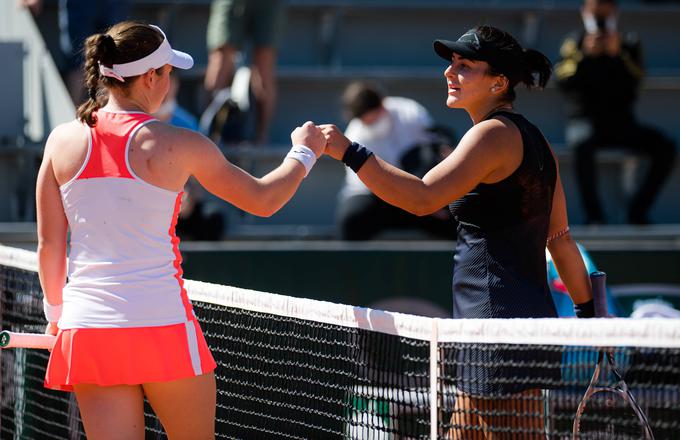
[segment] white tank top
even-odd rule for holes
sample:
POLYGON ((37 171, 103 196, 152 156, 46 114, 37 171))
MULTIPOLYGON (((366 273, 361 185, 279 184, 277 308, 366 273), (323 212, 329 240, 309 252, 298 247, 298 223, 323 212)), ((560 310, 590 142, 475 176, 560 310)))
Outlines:
POLYGON ((63 313, 58 325, 61 329, 76 328, 145 327, 184 323, 194 318, 192 307, 183 284, 181 260, 175 228, 182 195, 147 183, 136 175, 129 164, 128 155, 130 141, 139 128, 155 119, 144 113, 115 113, 99 110, 96 127, 88 128, 89 142, 87 156, 81 168, 71 180, 60 187, 63 205, 70 228, 70 247, 67 284, 63 290, 63 313))

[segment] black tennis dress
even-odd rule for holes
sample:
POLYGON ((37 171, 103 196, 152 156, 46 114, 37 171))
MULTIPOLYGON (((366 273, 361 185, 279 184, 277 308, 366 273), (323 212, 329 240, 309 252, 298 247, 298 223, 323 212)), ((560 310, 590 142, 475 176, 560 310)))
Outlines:
MULTIPOLYGON (((480 184, 470 192, 450 205, 450 210, 459 223, 453 270, 453 318, 527 318, 558 317, 547 282, 545 250, 557 173, 557 167, 548 145, 539 129, 520 114, 498 110, 486 118, 502 116, 513 122, 519 129, 523 143, 523 157, 520 165, 510 176, 495 184, 480 184)), ((457 386, 465 392, 484 395, 513 393, 533 388, 548 388, 553 381, 559 379, 559 368, 537 368, 528 366, 540 360, 559 363, 560 357, 555 353, 538 350, 503 350, 498 347, 477 345, 476 349, 461 347, 455 355, 457 386)))

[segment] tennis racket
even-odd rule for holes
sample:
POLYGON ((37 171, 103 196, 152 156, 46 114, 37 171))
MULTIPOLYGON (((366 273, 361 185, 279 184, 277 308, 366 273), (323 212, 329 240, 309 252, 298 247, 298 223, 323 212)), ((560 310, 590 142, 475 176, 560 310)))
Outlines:
MULTIPOLYGON (((615 361, 612 351, 605 349, 600 349, 594 371, 588 387, 577 408, 573 426, 573 440, 579 440, 582 429, 586 438, 601 438, 605 439, 618 438, 654 440, 654 436, 645 413, 641 409, 629 389, 615 361), (614 385, 598 385, 601 374, 607 370, 614 376, 614 385), (583 417, 587 408, 594 412, 596 407, 602 414, 593 415, 592 420, 585 421, 589 417, 583 417), (600 433, 593 436, 591 430, 600 433), (586 430, 584 425, 589 425, 586 430)), ((591 278, 596 317, 607 317, 606 291, 605 287, 606 275, 602 272, 593 272, 591 278)))
POLYGON ((6 331, 2 331, 0 334, 0 348, 23 348, 46 349, 52 349, 56 338, 55 336, 51 335, 35 333, 18 333, 6 331))

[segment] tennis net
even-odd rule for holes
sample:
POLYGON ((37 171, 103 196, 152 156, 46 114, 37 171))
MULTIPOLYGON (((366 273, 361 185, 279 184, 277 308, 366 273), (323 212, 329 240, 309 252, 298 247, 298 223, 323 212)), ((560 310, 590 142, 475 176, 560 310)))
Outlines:
MULTIPOLYGON (((614 389, 596 394, 586 401, 577 436, 572 436, 575 414, 593 374, 600 352, 609 353, 648 422, 655 439, 675 439, 680 431, 680 321, 660 319, 652 320, 608 319, 461 320, 428 318, 290 297, 187 280, 186 287, 217 364, 217 438, 316 439, 346 438, 351 439, 584 439, 649 438, 636 415, 614 389)), ((37 350, 15 349, 2 351, 1 439, 84 439, 75 399, 71 394, 46 390, 42 385, 48 352, 37 350)), ((0 246, 0 284, 2 329, 21 332, 43 331, 42 303, 34 253, 0 246)), ((147 406, 147 439, 165 438, 161 426, 147 406)), ((615 386, 618 379, 606 361, 596 383, 615 386)))

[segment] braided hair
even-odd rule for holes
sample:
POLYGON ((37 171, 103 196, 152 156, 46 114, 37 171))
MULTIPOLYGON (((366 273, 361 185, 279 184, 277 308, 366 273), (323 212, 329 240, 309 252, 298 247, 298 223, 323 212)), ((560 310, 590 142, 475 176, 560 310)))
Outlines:
POLYGON ((126 78, 124 82, 100 74, 99 64, 110 67, 114 64, 123 64, 140 59, 150 54, 158 48, 163 40, 162 33, 147 24, 137 21, 124 21, 113 26, 104 33, 91 35, 84 41, 84 62, 85 84, 88 95, 88 99, 77 108, 77 119, 92 127, 96 125, 96 111, 104 105, 108 98, 105 89, 117 88, 127 91, 138 76, 126 78))

